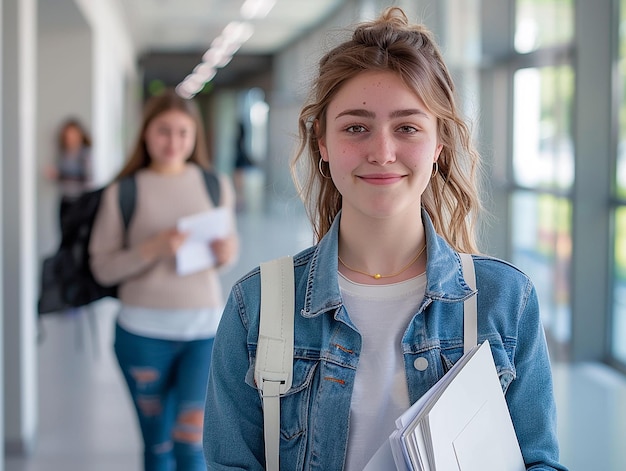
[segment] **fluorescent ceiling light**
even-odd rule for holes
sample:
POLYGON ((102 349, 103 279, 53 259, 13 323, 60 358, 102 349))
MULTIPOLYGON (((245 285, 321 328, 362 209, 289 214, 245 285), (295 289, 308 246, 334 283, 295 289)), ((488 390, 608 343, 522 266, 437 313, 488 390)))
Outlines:
POLYGON ((263 18, 269 13, 274 6, 277 0, 246 0, 242 6, 240 12, 244 19, 263 18))

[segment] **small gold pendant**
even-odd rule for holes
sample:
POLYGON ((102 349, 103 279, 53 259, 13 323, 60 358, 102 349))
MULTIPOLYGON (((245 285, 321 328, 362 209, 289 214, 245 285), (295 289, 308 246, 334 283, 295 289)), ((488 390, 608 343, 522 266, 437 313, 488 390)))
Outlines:
POLYGON ((374 277, 372 278, 376 279, 380 279, 382 277, 380 273, 379 275, 378 273, 372 276, 374 277))

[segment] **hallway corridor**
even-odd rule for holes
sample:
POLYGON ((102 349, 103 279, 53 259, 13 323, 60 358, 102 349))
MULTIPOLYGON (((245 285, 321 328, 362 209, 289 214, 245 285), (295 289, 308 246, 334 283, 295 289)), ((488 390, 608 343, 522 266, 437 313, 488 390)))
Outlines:
MULTIPOLYGON (((5 459, 5 471, 137 471, 141 470, 140 443, 134 414, 112 351, 112 338, 116 301, 104 300, 94 306, 93 312, 85 312, 75 315, 50 315, 42 320, 43 338, 39 346, 39 439, 33 457, 27 458, 10 456, 5 459)), ((554 370, 563 463, 573 471, 622 471, 626 469, 626 448, 622 445, 626 434, 626 379, 603 366, 588 364, 574 365, 556 364, 554 370)), ((272 211, 270 215, 253 212, 239 214, 242 249, 238 265, 223 275, 224 291, 239 277, 261 261, 285 254, 293 254, 311 243, 311 236, 307 221, 295 208, 300 204, 294 201, 284 207, 272 211)))

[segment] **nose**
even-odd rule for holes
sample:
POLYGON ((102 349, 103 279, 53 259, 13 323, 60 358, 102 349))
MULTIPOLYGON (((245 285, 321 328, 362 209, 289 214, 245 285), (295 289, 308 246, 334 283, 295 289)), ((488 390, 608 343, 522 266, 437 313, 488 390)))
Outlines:
POLYGON ((180 139, 174 132, 169 132, 166 137, 166 141, 167 145, 171 147, 175 147, 179 145, 180 139))
POLYGON ((383 166, 396 160, 396 151, 392 136, 391 137, 387 131, 381 131, 372 136, 371 147, 368 156, 368 161, 371 163, 376 163, 383 166))

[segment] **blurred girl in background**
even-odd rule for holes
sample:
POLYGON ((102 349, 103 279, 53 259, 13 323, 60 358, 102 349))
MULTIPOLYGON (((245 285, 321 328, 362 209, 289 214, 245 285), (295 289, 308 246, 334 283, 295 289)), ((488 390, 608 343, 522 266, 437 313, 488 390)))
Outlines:
POLYGON ((188 236, 175 228, 180 218, 211 210, 215 207, 207 191, 203 175, 210 167, 199 110, 193 101, 184 99, 171 90, 147 101, 138 139, 129 159, 116 180, 132 175, 136 182, 136 205, 128 230, 124 229, 118 201, 119 182, 114 182, 105 190, 90 241, 91 266, 96 280, 105 285, 119 284, 118 292, 121 303, 115 331, 115 351, 137 413, 144 444, 144 471, 195 471, 206 470, 201 447, 204 399, 214 337, 223 307, 222 291, 217 269, 233 262, 239 250, 234 214, 235 196, 229 178, 219 175, 219 206, 227 207, 231 215, 228 236, 211 244, 216 266, 183 276, 176 274, 176 252, 188 236))

